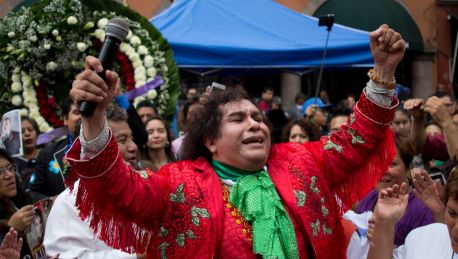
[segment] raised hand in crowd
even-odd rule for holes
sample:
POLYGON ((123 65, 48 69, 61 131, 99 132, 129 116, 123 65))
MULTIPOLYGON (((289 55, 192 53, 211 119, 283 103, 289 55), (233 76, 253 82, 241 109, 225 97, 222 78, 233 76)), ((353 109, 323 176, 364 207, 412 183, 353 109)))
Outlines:
POLYGON ((391 188, 387 188, 381 191, 380 191, 378 200, 370 223, 369 234, 372 244, 370 248, 369 247, 368 259, 385 259, 392 258, 392 255, 394 246, 393 244, 395 228, 396 223, 402 218, 406 210, 408 202, 408 185, 404 182, 400 185, 395 185, 391 188))
POLYGON ((450 122, 451 122, 451 117, 445 105, 444 104, 443 100, 435 96, 433 96, 426 100, 426 101, 424 105, 424 110, 430 114, 435 122, 439 124, 442 128, 446 124, 450 122))
POLYGON ((371 50, 374 60, 374 74, 376 74, 380 80, 383 80, 383 82, 393 82, 396 67, 402 59, 404 55, 405 49, 405 42, 399 33, 389 28, 387 24, 383 24, 376 30, 370 33, 370 46, 371 50))
POLYGON ((8 225, 12 227, 16 230, 19 231, 23 231, 29 227, 30 227, 34 219, 35 215, 35 210, 33 206, 34 205, 26 205, 17 211, 10 217, 8 221, 8 225))
POLYGON ((412 124, 410 131, 412 137, 415 142, 416 149, 416 153, 420 153, 423 146, 425 142, 426 137, 426 133, 424 128, 425 114, 423 109, 424 104, 424 100, 419 98, 414 99, 409 99, 404 102, 404 109, 408 111, 412 115, 413 119, 412 124))
POLYGON ((0 259, 19 259, 20 257, 20 252, 22 245, 23 241, 22 238, 18 238, 18 233, 12 228, 10 228, 9 232, 6 234, 4 238, 0 247, 0 259))
POLYGON ((440 180, 433 181, 428 173, 424 170, 418 168, 414 168, 412 173, 413 177, 413 183, 415 187, 413 191, 417 198, 421 200, 433 213, 436 222, 444 223, 445 206, 442 200, 443 193, 444 189, 440 181, 440 180))
POLYGON ((446 144, 448 152, 451 158, 458 159, 458 128, 454 124, 451 116, 443 100, 435 96, 433 96, 426 100, 424 107, 424 111, 429 113, 432 117, 435 122, 440 126, 444 134, 446 144))

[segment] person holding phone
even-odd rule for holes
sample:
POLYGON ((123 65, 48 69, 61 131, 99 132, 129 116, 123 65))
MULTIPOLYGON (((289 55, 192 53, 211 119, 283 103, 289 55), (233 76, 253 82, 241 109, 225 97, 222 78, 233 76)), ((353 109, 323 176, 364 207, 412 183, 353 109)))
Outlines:
POLYGON ((80 178, 76 199, 81 218, 90 220, 90 225, 108 245, 139 253, 146 252, 148 257, 189 258, 255 258, 259 256, 270 258, 345 258, 345 247, 339 211, 350 206, 372 188, 391 162, 394 151, 389 125, 398 102, 394 95, 394 72, 404 53, 405 43, 401 36, 385 24, 369 35, 375 64, 371 78, 360 99, 348 124, 339 131, 316 142, 303 144, 288 143, 271 146, 270 132, 261 110, 251 102, 246 92, 238 87, 212 95, 190 119, 188 135, 183 144, 187 160, 166 165, 155 174, 139 174, 125 164, 118 154, 117 146, 106 124, 104 109, 111 102, 118 75, 107 70, 105 83, 94 71, 102 71, 100 62, 94 57, 86 58, 86 70, 78 75, 70 94, 76 102, 87 101, 97 102, 95 116, 82 118, 82 132, 66 157, 72 166, 71 179, 80 178), (339 197, 339 204, 334 197, 339 197))

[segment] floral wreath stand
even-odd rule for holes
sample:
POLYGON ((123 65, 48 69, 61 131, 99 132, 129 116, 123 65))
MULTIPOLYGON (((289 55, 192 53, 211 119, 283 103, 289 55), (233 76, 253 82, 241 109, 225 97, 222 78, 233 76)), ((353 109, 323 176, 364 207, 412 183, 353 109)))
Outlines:
POLYGON ((0 113, 13 109, 21 109, 21 115, 26 115, 36 120, 42 132, 48 132, 63 125, 61 112, 59 104, 67 97, 74 77, 84 69, 84 60, 87 55, 97 56, 105 36, 104 29, 110 18, 122 17, 128 22, 130 30, 126 40, 121 46, 117 55, 114 68, 120 75, 124 92, 143 86, 158 75, 165 81, 163 85, 146 93, 145 95, 135 98, 134 104, 149 98, 156 106, 159 114, 166 119, 171 119, 175 111, 176 101, 180 92, 178 70, 174 62, 171 48, 156 29, 147 20, 123 5, 113 1, 67 0, 46 0, 33 2, 29 7, 23 6, 18 10, 9 14, 0 21, 0 87, 0 113))

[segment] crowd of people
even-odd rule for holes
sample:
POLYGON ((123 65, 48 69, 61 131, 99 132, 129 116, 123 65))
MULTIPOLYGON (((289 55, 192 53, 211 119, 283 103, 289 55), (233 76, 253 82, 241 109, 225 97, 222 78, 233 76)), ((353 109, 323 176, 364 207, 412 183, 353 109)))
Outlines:
POLYGON ((284 111, 272 87, 266 87, 258 100, 250 97, 242 87, 228 85, 226 90, 212 93, 209 87, 199 94, 199 89, 189 87, 177 106, 177 126, 175 130, 159 115, 152 101, 139 102, 136 107, 118 101, 119 78, 115 72, 107 71, 104 82, 97 74, 101 66, 99 60, 91 56, 85 60, 87 69, 76 77, 69 97, 62 106, 65 129, 64 134, 43 145, 36 145, 40 132, 36 122, 28 117, 21 117, 23 155, 11 157, 5 148, 0 150, 0 232, 3 242, 0 248, 0 258, 48 257, 65 258, 254 258, 431 258, 458 258, 457 202, 458 198, 458 105, 453 94, 440 91, 425 100, 414 98, 396 98, 394 73, 405 52, 403 37, 385 25, 370 33, 371 49, 375 67, 359 99, 352 95, 333 106, 325 90, 317 97, 308 98, 302 93, 296 95, 292 109, 284 111), (77 110, 81 101, 97 102, 96 112, 90 117, 82 117, 77 110), (54 205, 37 206, 43 199, 54 205), (424 240, 438 240, 429 244, 424 240))

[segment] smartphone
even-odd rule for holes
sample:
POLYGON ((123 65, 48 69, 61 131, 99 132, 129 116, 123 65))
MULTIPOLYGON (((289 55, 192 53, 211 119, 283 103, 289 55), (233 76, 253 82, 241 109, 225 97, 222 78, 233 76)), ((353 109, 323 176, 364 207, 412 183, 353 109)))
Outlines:
POLYGON ((224 91, 226 88, 226 86, 222 84, 214 82, 211 85, 210 92, 211 94, 214 90, 215 92, 218 91, 224 91))
POLYGON ((432 180, 434 181, 438 179, 439 179, 443 187, 445 185, 446 181, 446 179, 443 173, 441 172, 434 172, 429 174, 432 180))

